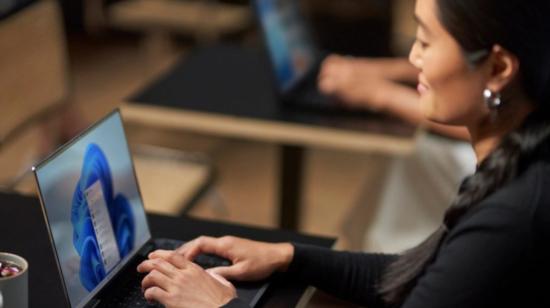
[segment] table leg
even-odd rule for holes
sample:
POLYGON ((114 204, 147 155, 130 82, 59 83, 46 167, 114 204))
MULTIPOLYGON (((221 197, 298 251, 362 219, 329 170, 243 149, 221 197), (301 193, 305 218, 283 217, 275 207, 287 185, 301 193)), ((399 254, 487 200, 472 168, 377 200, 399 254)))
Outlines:
POLYGON ((302 181, 304 154, 304 148, 299 146, 282 145, 280 149, 280 166, 281 170, 280 179, 280 184, 279 225, 281 228, 298 231, 299 230, 301 201, 302 197, 302 181))

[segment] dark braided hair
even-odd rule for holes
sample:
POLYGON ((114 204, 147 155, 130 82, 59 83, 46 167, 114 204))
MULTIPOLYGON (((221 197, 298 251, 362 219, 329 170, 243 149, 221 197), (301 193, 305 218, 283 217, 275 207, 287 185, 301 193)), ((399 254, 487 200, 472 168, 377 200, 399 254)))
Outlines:
MULTIPOLYGON (((441 244, 447 234, 461 219, 467 213, 479 205, 481 201, 523 173, 534 161, 550 158, 550 88, 550 36, 550 23, 547 18, 550 14, 550 1, 546 0, 436 0, 439 20, 460 45, 466 58, 474 67, 486 60, 493 46, 498 44, 516 56, 520 64, 518 80, 521 88, 527 97, 535 104, 534 109, 518 128, 504 136, 499 145, 479 164, 475 173, 464 180, 454 201, 445 214, 443 224, 421 244, 405 252, 387 268, 378 290, 385 302, 394 306, 401 306, 427 268, 432 263, 441 244)), ((513 108, 513 104, 506 103, 499 108, 513 108)))

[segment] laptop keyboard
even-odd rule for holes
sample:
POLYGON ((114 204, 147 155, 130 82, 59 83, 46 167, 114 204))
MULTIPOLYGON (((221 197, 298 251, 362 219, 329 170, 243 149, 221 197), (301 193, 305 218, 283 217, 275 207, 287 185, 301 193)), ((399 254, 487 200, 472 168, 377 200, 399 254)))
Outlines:
MULTIPOLYGON (((108 302, 102 302, 100 306, 103 307, 119 307, 123 308, 128 307, 149 307, 154 308, 163 306, 157 303, 149 303, 145 300, 141 286, 141 282, 145 276, 145 274, 138 273, 137 271, 128 271, 128 274, 123 278, 115 292, 110 296, 108 302)), ((206 269, 219 266, 227 266, 232 265, 230 261, 214 255, 202 254, 195 258, 194 262, 206 269)), ((156 241, 155 242, 156 249, 161 249, 172 250, 177 248, 183 243, 179 241, 164 239, 156 241)))
POLYGON ((109 308, 114 307, 128 308, 133 307, 164 307, 157 303, 148 303, 144 297, 141 287, 141 282, 145 275, 136 271, 128 274, 120 283, 115 292, 109 295, 109 301, 103 301, 100 306, 109 308))

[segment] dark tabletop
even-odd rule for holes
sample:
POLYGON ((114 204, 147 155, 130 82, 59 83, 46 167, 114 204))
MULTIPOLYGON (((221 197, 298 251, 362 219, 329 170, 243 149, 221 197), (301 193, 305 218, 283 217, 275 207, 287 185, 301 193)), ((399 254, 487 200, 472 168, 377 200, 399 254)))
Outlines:
POLYGON ((265 120, 351 130, 362 132, 388 134, 410 138, 414 133, 414 127, 394 118, 377 114, 339 109, 328 110, 307 108, 301 108, 294 105, 282 104, 275 92, 268 57, 263 49, 226 44, 196 48, 191 54, 185 57, 163 76, 145 87, 138 93, 129 98, 129 102, 151 105, 234 116, 252 119, 265 120))
MULTIPOLYGON (((44 219, 38 199, 12 194, 0 193, 0 251, 14 253, 22 256, 29 261, 29 307, 64 307, 64 299, 61 282, 57 270, 44 219)), ((209 235, 213 236, 232 235, 267 241, 290 241, 330 247, 335 243, 334 239, 299 234, 285 231, 273 230, 185 218, 179 218, 156 215, 149 215, 149 221, 154 237, 162 237, 188 240, 200 235, 209 235)), ((288 306, 298 301, 307 286, 295 281, 287 280, 283 275, 275 279, 262 302, 263 306, 270 307, 288 306)))

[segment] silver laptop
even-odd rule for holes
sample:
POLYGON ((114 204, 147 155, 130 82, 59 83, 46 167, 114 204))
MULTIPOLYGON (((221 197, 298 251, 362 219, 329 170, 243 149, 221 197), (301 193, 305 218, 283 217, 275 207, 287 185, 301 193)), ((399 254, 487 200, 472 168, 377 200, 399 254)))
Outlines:
MULTIPOLYGON (((67 301, 69 307, 162 307, 158 304, 145 302, 140 286, 144 275, 137 273, 136 266, 154 249, 173 249, 184 243, 175 239, 152 239, 122 121, 120 111, 115 110, 39 164, 33 168, 43 210, 67 301)), ((266 282, 237 287, 238 296, 254 307, 268 286, 266 282)), ((229 261, 215 256, 202 255, 194 261, 205 267, 229 265, 229 261)))

